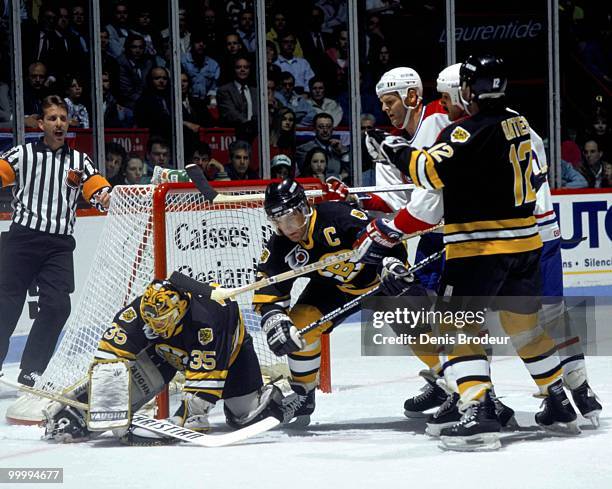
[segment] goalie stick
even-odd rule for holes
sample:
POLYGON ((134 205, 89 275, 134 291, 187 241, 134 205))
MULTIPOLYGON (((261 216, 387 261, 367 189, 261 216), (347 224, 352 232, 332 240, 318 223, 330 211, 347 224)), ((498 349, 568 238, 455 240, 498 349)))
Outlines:
MULTIPOLYGON (((217 192, 210 184, 199 166, 195 164, 190 164, 185 167, 185 171, 196 187, 204 197, 205 199, 214 204, 233 203, 238 203, 252 201, 263 201, 264 197, 264 193, 233 195, 228 195, 217 192)), ((354 187, 347 187, 348 194, 369 193, 381 193, 411 190, 415 188, 415 184, 398 184, 396 185, 389 185, 382 187, 376 186, 354 187)), ((322 197, 325 193, 321 190, 305 190, 306 197, 322 197)))
MULTIPOLYGON (((331 311, 316 321, 311 323, 299 331, 299 336, 303 338, 306 334, 322 325, 322 324, 353 312, 353 310, 360 306, 364 299, 377 293, 380 289, 380 284, 367 292, 351 300, 338 308, 331 311)), ((440 250, 417 263, 408 269, 406 274, 412 274, 420 270, 435 261, 441 258, 445 251, 446 250, 440 250)))
MULTIPOLYGON (((233 444, 250 438, 274 428, 280 424, 279 420, 270 416, 253 424, 229 433, 218 435, 209 435, 175 425, 164 420, 157 420, 137 413, 132 416, 131 423, 135 426, 163 435, 204 447, 221 447, 233 444)), ((0 371, 0 383, 36 396, 56 401, 85 411, 89 411, 89 405, 66 397, 61 395, 12 382, 4 378, 4 374, 0 371)))

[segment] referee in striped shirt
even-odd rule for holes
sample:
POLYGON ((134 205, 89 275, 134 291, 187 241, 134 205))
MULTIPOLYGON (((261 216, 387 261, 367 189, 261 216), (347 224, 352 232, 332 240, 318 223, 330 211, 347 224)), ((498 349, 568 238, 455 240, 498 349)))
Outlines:
POLYGON ((51 95, 42 101, 42 114, 37 123, 45 135, 40 141, 14 147, 0 156, 0 179, 2 187, 13 185, 13 212, 11 228, 0 241, 0 370, 8 351, 9 341, 23 309, 28 288, 35 278, 39 288, 39 312, 33 324, 22 356, 19 382, 31 386, 45 369, 52 355, 61 331, 70 313, 70 293, 74 291, 73 253, 75 246, 73 234, 78 197, 81 191, 87 201, 100 210, 108 209, 111 185, 99 174, 88 156, 67 146, 65 139, 69 124, 66 103, 58 96, 51 95))

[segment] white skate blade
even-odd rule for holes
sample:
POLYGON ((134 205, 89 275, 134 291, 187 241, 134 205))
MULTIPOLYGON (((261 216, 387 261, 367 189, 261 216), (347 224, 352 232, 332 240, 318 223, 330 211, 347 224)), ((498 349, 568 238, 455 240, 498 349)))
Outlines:
POLYGON ((455 421, 450 422, 437 424, 433 423, 427 423, 427 427, 425 431, 425 434, 436 438, 440 436, 441 430, 447 427, 451 427, 459 422, 459 420, 455 421))
POLYGON ((404 414, 407 418, 412 419, 417 419, 426 418, 430 415, 424 412, 416 411, 412 411, 404 410, 404 414))
POLYGON ((286 429, 304 430, 308 425, 309 427, 311 419, 310 415, 301 415, 294 418, 289 422, 282 425, 281 424, 281 428, 286 429))
POLYGON ((595 410, 585 415, 583 415, 584 418, 590 421, 594 428, 599 428, 600 426, 600 421, 599 417, 601 412, 601 410, 595 410))
POLYGON ((539 425, 548 433, 555 436, 578 436, 581 432, 577 424, 577 421, 573 421, 568 423, 556 422, 549 426, 539 425))
POLYGON ((441 443, 440 447, 443 449, 453 451, 464 451, 468 452, 477 451, 492 451, 501 448, 500 435, 496 432, 494 433, 483 433, 464 437, 446 436, 440 436, 441 443))

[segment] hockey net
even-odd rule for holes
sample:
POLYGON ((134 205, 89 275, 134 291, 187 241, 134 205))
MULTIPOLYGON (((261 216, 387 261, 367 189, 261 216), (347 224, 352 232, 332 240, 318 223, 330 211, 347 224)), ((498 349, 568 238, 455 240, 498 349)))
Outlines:
MULTIPOLYGON (((157 186, 118 186, 113 191, 112 201, 80 300, 70 317, 60 344, 45 372, 36 384, 36 388, 60 393, 77 383, 85 376, 103 332, 111 323, 116 312, 142 293, 147 283, 154 278, 166 278, 174 269, 201 281, 219 283, 225 287, 238 287, 254 281, 256 268, 263 246, 273 231, 265 217, 262 199, 252 194, 261 195, 269 181, 212 182, 219 192, 242 196, 235 202, 211 205, 190 183, 170 183, 157 186)), ((247 328, 253 337, 255 349, 262 367, 262 376, 271 378, 289 375, 286 360, 272 355, 259 326, 259 316, 251 308, 252 292, 236 297, 247 328)), ((50 402, 27 394, 22 396, 7 410, 6 417, 9 423, 32 424, 43 422, 43 410, 50 402)), ((330 391, 328 336, 324 335, 320 383, 321 390, 330 391)), ((168 395, 158 399, 158 416, 167 416, 168 395)), ((307 279, 297 279, 292 292, 293 300, 299 295, 307 279)), ((308 179, 301 182, 307 190, 321 188, 319 180, 308 179)))

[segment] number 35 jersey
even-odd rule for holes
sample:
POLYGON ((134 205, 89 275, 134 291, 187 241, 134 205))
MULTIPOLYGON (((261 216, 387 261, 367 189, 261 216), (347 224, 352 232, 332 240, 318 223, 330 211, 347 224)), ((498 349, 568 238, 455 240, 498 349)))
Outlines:
MULTIPOLYGON (((262 253, 258 267, 258 278, 270 277, 286 271, 298 269, 327 257, 351 250, 358 235, 368 224, 369 218, 363 211, 345 202, 324 202, 314 206, 309 222, 305 239, 296 243, 281 235, 273 235, 267 243, 262 253)), ((318 283, 326 285, 333 284, 338 290, 351 295, 361 295, 378 284, 377 266, 347 261, 304 275, 312 280, 309 285, 310 289, 318 283)), ((291 290, 294 280, 287 280, 261 289, 254 294, 253 303, 255 309, 264 314, 271 309, 285 309, 289 307, 291 290)), ((405 262, 406 256, 405 247, 397 245, 393 250, 393 255, 405 262)))
POLYGON ((156 354, 177 370, 185 372, 186 382, 183 390, 192 392, 213 403, 222 397, 228 370, 235 360, 241 348, 246 332, 237 304, 233 301, 227 300, 222 304, 197 294, 192 294, 190 306, 173 336, 169 338, 160 338, 143 321, 139 308, 141 297, 138 297, 116 315, 111 326, 107 329, 99 343, 96 357, 101 359, 118 358, 134 361, 139 353, 150 347, 154 348, 156 354))

